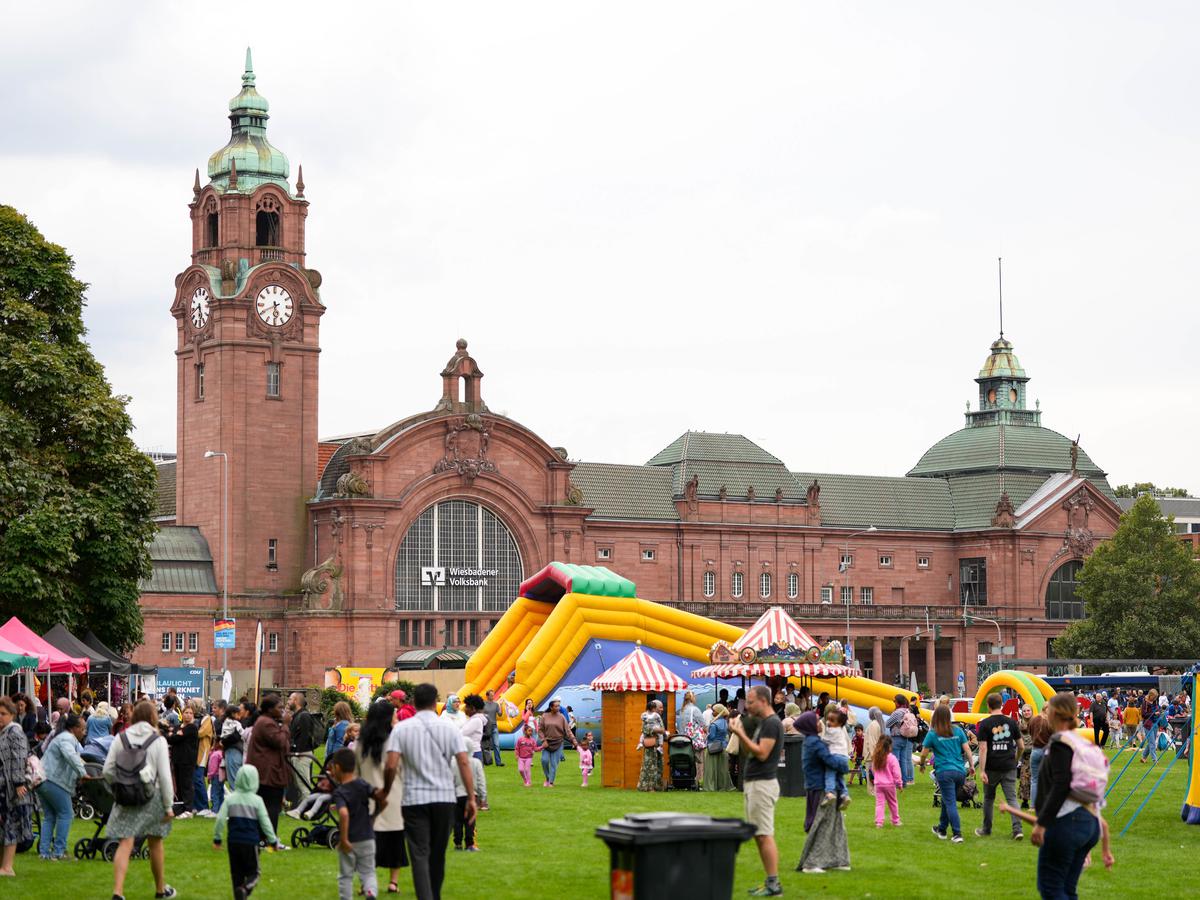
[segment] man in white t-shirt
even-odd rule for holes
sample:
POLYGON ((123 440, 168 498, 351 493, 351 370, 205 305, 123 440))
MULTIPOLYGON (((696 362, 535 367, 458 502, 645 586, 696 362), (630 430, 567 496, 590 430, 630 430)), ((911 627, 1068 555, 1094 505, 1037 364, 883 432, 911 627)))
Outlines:
POLYGON ((425 682, 414 689, 413 700, 417 714, 395 725, 388 739, 384 786, 374 794, 377 804, 385 804, 403 757, 404 792, 402 805, 415 894, 418 900, 440 900, 445 870, 445 856, 456 807, 454 769, 455 765, 467 791, 466 817, 473 822, 476 812, 473 777, 463 734, 455 724, 436 715, 437 688, 425 682))

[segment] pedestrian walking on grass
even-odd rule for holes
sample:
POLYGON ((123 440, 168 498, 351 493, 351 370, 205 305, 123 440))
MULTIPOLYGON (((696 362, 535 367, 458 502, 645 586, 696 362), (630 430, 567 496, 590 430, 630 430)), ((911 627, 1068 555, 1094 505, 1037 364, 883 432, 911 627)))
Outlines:
POLYGON ((772 694, 766 686, 754 685, 746 697, 746 712, 760 720, 753 736, 746 733, 739 716, 731 718, 729 727, 748 754, 743 780, 744 788, 745 818, 756 828, 755 839, 766 878, 764 883, 750 892, 754 896, 779 896, 784 892, 778 877, 778 850, 774 835, 775 827, 775 809, 780 791, 777 771, 783 744, 783 727, 772 706, 772 694))
MULTIPOLYGON (((991 834, 993 822, 993 809, 998 786, 1002 788, 1005 800, 1010 808, 1017 805, 1017 781, 1018 761, 1024 756, 1025 746, 1017 721, 1001 713, 1003 701, 999 693, 990 693, 987 698, 989 715, 978 723, 979 762, 984 788, 983 822, 980 828, 975 829, 975 835, 983 838, 991 834)), ((1023 836, 1021 818, 1012 813, 1011 818, 1013 840, 1021 840, 1023 836)))
POLYGON ((124 883, 135 838, 146 837, 157 897, 163 899, 176 897, 176 890, 165 882, 165 864, 163 839, 170 834, 173 817, 172 773, 167 743, 159 732, 157 710, 150 700, 141 700, 134 708, 131 724, 113 741, 103 767, 103 777, 112 785, 115 799, 106 827, 108 837, 119 842, 113 861, 114 869, 113 900, 124 900, 124 883))
POLYGON ((370 804, 374 791, 371 785, 357 774, 357 763, 353 750, 343 748, 335 753, 328 767, 331 778, 335 786, 332 801, 339 817, 339 873, 338 880, 339 900, 354 900, 353 876, 358 875, 363 895, 367 900, 375 900, 378 891, 375 867, 375 841, 370 804))
POLYGON ((259 876, 259 847, 260 835, 273 845, 278 841, 262 798, 258 795, 259 779, 257 769, 249 763, 239 768, 234 789, 218 810, 214 827, 213 847, 220 851, 225 831, 228 832, 227 850, 234 900, 245 900, 257 884, 259 876))
POLYGON ((967 737, 963 731, 952 724, 949 706, 939 706, 933 711, 931 727, 925 738, 920 754, 919 768, 924 771, 927 757, 932 750, 934 758, 934 776, 940 790, 940 821, 932 829, 935 836, 944 841, 952 831, 952 843, 963 843, 957 798, 958 790, 968 777, 974 778, 974 766, 967 737))
POLYGON ((467 816, 474 821, 476 809, 469 758, 460 728, 436 715, 437 687, 424 682, 413 690, 416 715, 395 725, 388 740, 384 787, 375 792, 376 802, 385 804, 403 760, 404 771, 403 819, 417 900, 440 900, 445 868, 445 856, 455 811, 455 781, 452 767, 456 768, 467 789, 467 816))

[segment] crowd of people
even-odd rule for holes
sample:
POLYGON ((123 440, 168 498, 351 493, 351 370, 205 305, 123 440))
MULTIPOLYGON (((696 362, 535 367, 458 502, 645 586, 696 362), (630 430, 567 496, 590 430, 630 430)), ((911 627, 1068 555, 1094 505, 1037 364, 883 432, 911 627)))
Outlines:
MULTIPOLYGON (((227 850, 234 897, 248 897, 258 882, 258 853, 290 850, 278 836, 281 813, 311 823, 329 816, 339 847, 338 896, 352 898, 355 878, 366 898, 380 894, 376 870, 387 870, 386 893, 399 893, 402 870, 409 867, 417 898, 440 897, 447 850, 480 851, 477 812, 489 810, 486 767, 504 767, 497 728, 502 704, 493 694, 448 697, 439 713, 433 685, 419 685, 410 695, 399 689, 371 704, 360 723, 346 701, 334 705, 329 722, 310 709, 304 692, 207 704, 168 692, 157 703, 145 698, 115 708, 88 693, 56 699, 48 716, 23 694, 0 698, 0 818, 4 826, 0 877, 12 877, 16 847, 33 839, 34 807, 40 811, 39 856, 46 861, 65 859, 76 791, 89 781, 101 781, 114 795, 106 834, 117 843, 113 872, 113 900, 122 900, 128 863, 137 842, 145 840, 158 898, 177 896, 165 878, 164 841, 176 819, 214 818, 214 846, 227 850)), ((695 749, 697 787, 710 792, 741 790, 766 878, 755 895, 781 894, 773 818, 780 791, 777 774, 786 735, 798 735, 806 788, 804 848, 797 868, 809 874, 850 867, 844 818, 855 779, 874 800, 875 827, 902 827, 901 796, 930 764, 940 811, 931 832, 941 841, 964 842, 960 803, 974 799, 976 773, 982 785, 982 820, 973 832, 979 839, 992 836, 998 793, 1015 841, 1025 839, 1024 824, 1032 824, 1031 842, 1039 846, 1038 883, 1043 896, 1071 895, 1092 848, 1103 840, 1104 863, 1111 865, 1106 827, 1095 803, 1081 802, 1072 784, 1077 758, 1110 742, 1141 749, 1140 758, 1153 760, 1162 749, 1163 730, 1191 713, 1187 693, 1168 698, 1153 690, 1055 696, 1037 716, 1027 703, 1009 717, 1007 691, 987 696, 988 716, 972 727, 953 722, 948 697, 939 699, 927 726, 915 701, 898 693, 890 715, 873 706, 862 723, 848 704, 790 685, 724 691, 702 710, 689 690, 674 723, 695 749), (1091 726, 1096 740, 1081 747, 1073 728, 1091 726)), ((572 710, 553 698, 541 712, 526 702, 514 747, 518 778, 531 788, 535 758, 540 762, 543 788, 554 788, 568 748, 575 751, 584 788, 595 763, 593 734, 581 733, 572 710)), ((638 790, 662 791, 667 728, 662 701, 651 697, 641 718, 642 762, 638 790)))
MULTIPOLYGON (((115 842, 113 900, 123 900, 125 878, 132 853, 145 840, 158 898, 178 896, 165 877, 164 843, 175 821, 194 817, 214 819, 214 845, 227 851, 234 897, 249 897, 258 881, 258 853, 289 851, 278 832, 281 814, 312 824, 328 820, 336 829, 339 855, 338 896, 352 898, 355 878, 364 897, 380 894, 376 870, 387 870, 386 893, 399 893, 402 869, 410 868, 417 898, 440 898, 447 847, 466 852, 480 851, 476 813, 489 810, 485 766, 504 767, 497 727, 502 708, 494 695, 448 696, 439 713, 437 689, 427 684, 374 701, 358 722, 348 701, 335 703, 328 721, 309 708, 305 693, 265 694, 257 704, 245 696, 237 702, 186 700, 171 689, 156 702, 144 697, 115 709, 85 690, 77 698, 57 697, 48 712, 22 694, 0 698, 0 819, 4 825, 0 877, 14 876, 13 863, 18 846, 33 839, 35 808, 40 816, 38 854, 45 861, 65 860, 77 789, 86 781, 100 781, 112 794, 112 812, 104 828, 115 842)), ((593 768, 594 738, 590 732, 581 735, 573 711, 554 698, 540 713, 527 703, 514 753, 523 785, 532 786, 533 758, 540 757, 544 788, 554 788, 568 748, 577 751, 582 787, 593 768)))

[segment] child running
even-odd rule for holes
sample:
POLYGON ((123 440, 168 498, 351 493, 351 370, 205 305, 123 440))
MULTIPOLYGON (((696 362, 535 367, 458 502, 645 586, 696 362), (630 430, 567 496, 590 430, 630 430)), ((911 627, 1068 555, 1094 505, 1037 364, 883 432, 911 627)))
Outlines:
POLYGON ((579 754, 579 760, 582 773, 582 787, 586 788, 588 785, 588 779, 590 774, 593 769, 593 736, 591 732, 587 732, 578 746, 579 754))
POLYGON ((533 738, 533 728, 528 724, 523 727, 521 736, 517 738, 515 751, 518 764, 518 770, 525 787, 531 787, 532 762, 537 743, 533 738))
POLYGON ((279 844, 262 798, 258 796, 259 776, 255 765, 245 764, 238 769, 234 789, 224 800, 215 819, 213 850, 221 850, 223 828, 228 824, 228 856, 235 900, 247 899, 257 884, 259 876, 259 851, 260 833, 270 847, 279 844))
POLYGON ((375 844, 370 802, 374 788, 356 774, 356 759, 353 751, 343 748, 334 753, 329 768, 330 777, 335 786, 331 800, 339 815, 339 874, 337 880, 340 900, 354 900, 353 885, 356 870, 366 900, 375 900, 378 890, 375 866, 375 844))
MULTIPOLYGON (((850 741, 845 727, 848 719, 845 711, 830 704, 826 711, 824 726, 819 737, 827 746, 831 756, 840 757, 848 769, 850 758, 850 741)), ((825 766, 825 796, 821 803, 822 807, 837 800, 840 809, 845 809, 851 802, 841 769, 825 766)))
POLYGON ((857 775, 859 785, 865 784, 867 780, 867 766, 864 760, 865 734, 862 724, 855 724, 854 729, 854 735, 852 740, 853 760, 853 772, 857 775))
POLYGON ((890 813, 893 826, 902 826, 898 811, 898 791, 903 789, 903 781, 898 761, 892 752, 892 738, 884 733, 877 741, 871 762, 875 788, 876 804, 876 828, 882 828, 884 824, 885 806, 890 813))

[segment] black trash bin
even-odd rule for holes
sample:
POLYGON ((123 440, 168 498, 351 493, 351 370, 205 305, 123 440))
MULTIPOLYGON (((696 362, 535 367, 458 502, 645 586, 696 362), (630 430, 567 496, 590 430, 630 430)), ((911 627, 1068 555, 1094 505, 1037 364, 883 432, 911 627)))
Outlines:
POLYGON ((631 814, 608 823, 595 832, 609 846, 611 863, 610 879, 612 900, 659 900, 672 895, 687 896, 689 900, 728 900, 732 895, 736 854, 741 844, 755 834, 754 826, 740 819, 669 812, 631 814))
POLYGON ((784 797, 803 797, 806 791, 803 767, 803 759, 802 754, 804 737, 800 735, 785 735, 783 752, 777 773, 780 786, 780 795, 784 797))

